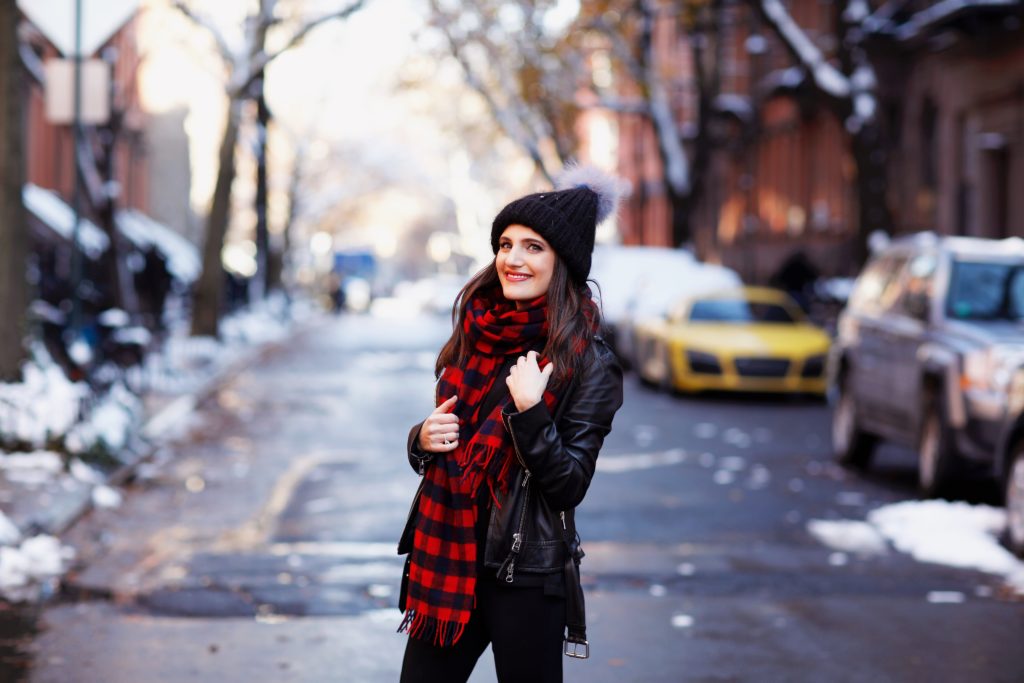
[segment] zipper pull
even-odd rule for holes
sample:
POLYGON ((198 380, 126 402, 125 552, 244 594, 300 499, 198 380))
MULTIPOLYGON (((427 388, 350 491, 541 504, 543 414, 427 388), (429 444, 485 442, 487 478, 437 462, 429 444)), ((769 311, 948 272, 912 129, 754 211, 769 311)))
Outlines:
POLYGON ((509 563, 505 580, 506 583, 513 583, 513 577, 514 567, 515 561, 514 560, 509 563))
POLYGON ((424 463, 424 459, 419 459, 418 461, 418 465, 419 475, 423 476, 425 472, 424 463))
POLYGON ((566 522, 565 517, 565 511, 561 511, 560 514, 561 521, 563 526, 563 530, 567 530, 566 522))
POLYGON ((513 541, 511 549, 513 553, 518 553, 520 549, 521 545, 521 534, 517 532, 513 534, 513 541))
POLYGON ((522 482, 521 487, 524 488, 528 485, 529 480, 531 476, 531 472, 529 470, 525 470, 525 475, 522 482))

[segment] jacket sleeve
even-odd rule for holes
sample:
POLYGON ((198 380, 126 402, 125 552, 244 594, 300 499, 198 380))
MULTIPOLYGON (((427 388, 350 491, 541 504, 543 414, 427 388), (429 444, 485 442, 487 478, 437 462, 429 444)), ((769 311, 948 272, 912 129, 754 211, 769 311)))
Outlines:
POLYGON ((557 425, 543 400, 525 411, 516 412, 511 401, 503 416, 520 458, 552 507, 559 510, 571 510, 582 501, 595 471, 597 457, 606 435, 610 432, 614 415, 623 402, 622 370, 611 352, 603 346, 597 356, 581 376, 581 380, 568 398, 568 403, 561 412, 557 425))
POLYGON ((435 454, 426 452, 421 450, 418 444, 418 439, 423 422, 415 424, 410 431, 408 439, 407 452, 408 460, 410 465, 415 472, 422 475, 424 472, 424 468, 432 462, 435 454))

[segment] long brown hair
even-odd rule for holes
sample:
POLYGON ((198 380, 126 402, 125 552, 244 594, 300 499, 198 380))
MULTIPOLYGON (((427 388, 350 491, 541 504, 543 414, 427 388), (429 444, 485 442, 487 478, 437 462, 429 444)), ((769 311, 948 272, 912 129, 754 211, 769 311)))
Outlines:
MULTIPOLYGON (((600 311, 591 298, 590 287, 573 282, 565 265, 557 255, 547 294, 547 316, 549 332, 542 354, 554 364, 553 385, 560 386, 570 377, 582 371, 585 357, 580 351, 589 346, 600 323, 600 311)), ((470 279, 457 296, 452 311, 453 333, 440 351, 435 366, 435 378, 439 377, 445 366, 464 366, 473 350, 463 326, 469 304, 479 292, 501 285, 495 262, 491 262, 470 279)))

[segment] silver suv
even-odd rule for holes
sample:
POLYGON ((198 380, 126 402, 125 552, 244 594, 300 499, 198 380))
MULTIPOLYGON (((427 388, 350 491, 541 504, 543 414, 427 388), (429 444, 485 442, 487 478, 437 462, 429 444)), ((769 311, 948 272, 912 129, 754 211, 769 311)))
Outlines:
POLYGON ((1013 238, 997 241, 922 233, 893 241, 870 260, 855 283, 848 305, 839 318, 837 338, 830 359, 831 396, 834 406, 832 433, 836 456, 845 464, 867 467, 880 437, 916 448, 919 455, 919 484, 924 495, 950 495, 961 466, 971 460, 997 473, 1002 463, 995 456, 1008 407, 1008 387, 1024 355, 1024 240, 1013 238))

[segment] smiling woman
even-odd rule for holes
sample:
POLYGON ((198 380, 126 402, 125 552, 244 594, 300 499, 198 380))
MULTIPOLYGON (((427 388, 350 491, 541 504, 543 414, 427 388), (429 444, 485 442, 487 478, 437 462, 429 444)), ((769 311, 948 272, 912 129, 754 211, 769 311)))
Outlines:
POLYGON ((517 308, 521 308, 525 303, 546 293, 552 278, 556 259, 555 254, 545 239, 531 229, 521 225, 510 225, 502 232, 495 261, 495 267, 498 273, 504 297, 509 300, 516 302, 517 308))
POLYGON ((561 653, 580 658, 589 656, 578 564, 583 555, 573 513, 589 487, 601 446, 622 401, 622 375, 613 353, 596 335, 601 316, 587 284, 597 224, 614 211, 619 187, 615 180, 589 170, 576 169, 565 174, 558 190, 526 196, 510 203, 494 219, 490 241, 496 257, 461 290, 453 308, 454 330, 437 359, 436 409, 409 433, 409 462, 424 477, 399 544, 399 553, 408 554, 399 603, 406 616, 399 629, 409 633, 401 681, 467 681, 482 651, 491 644, 499 681, 562 681, 561 653))

